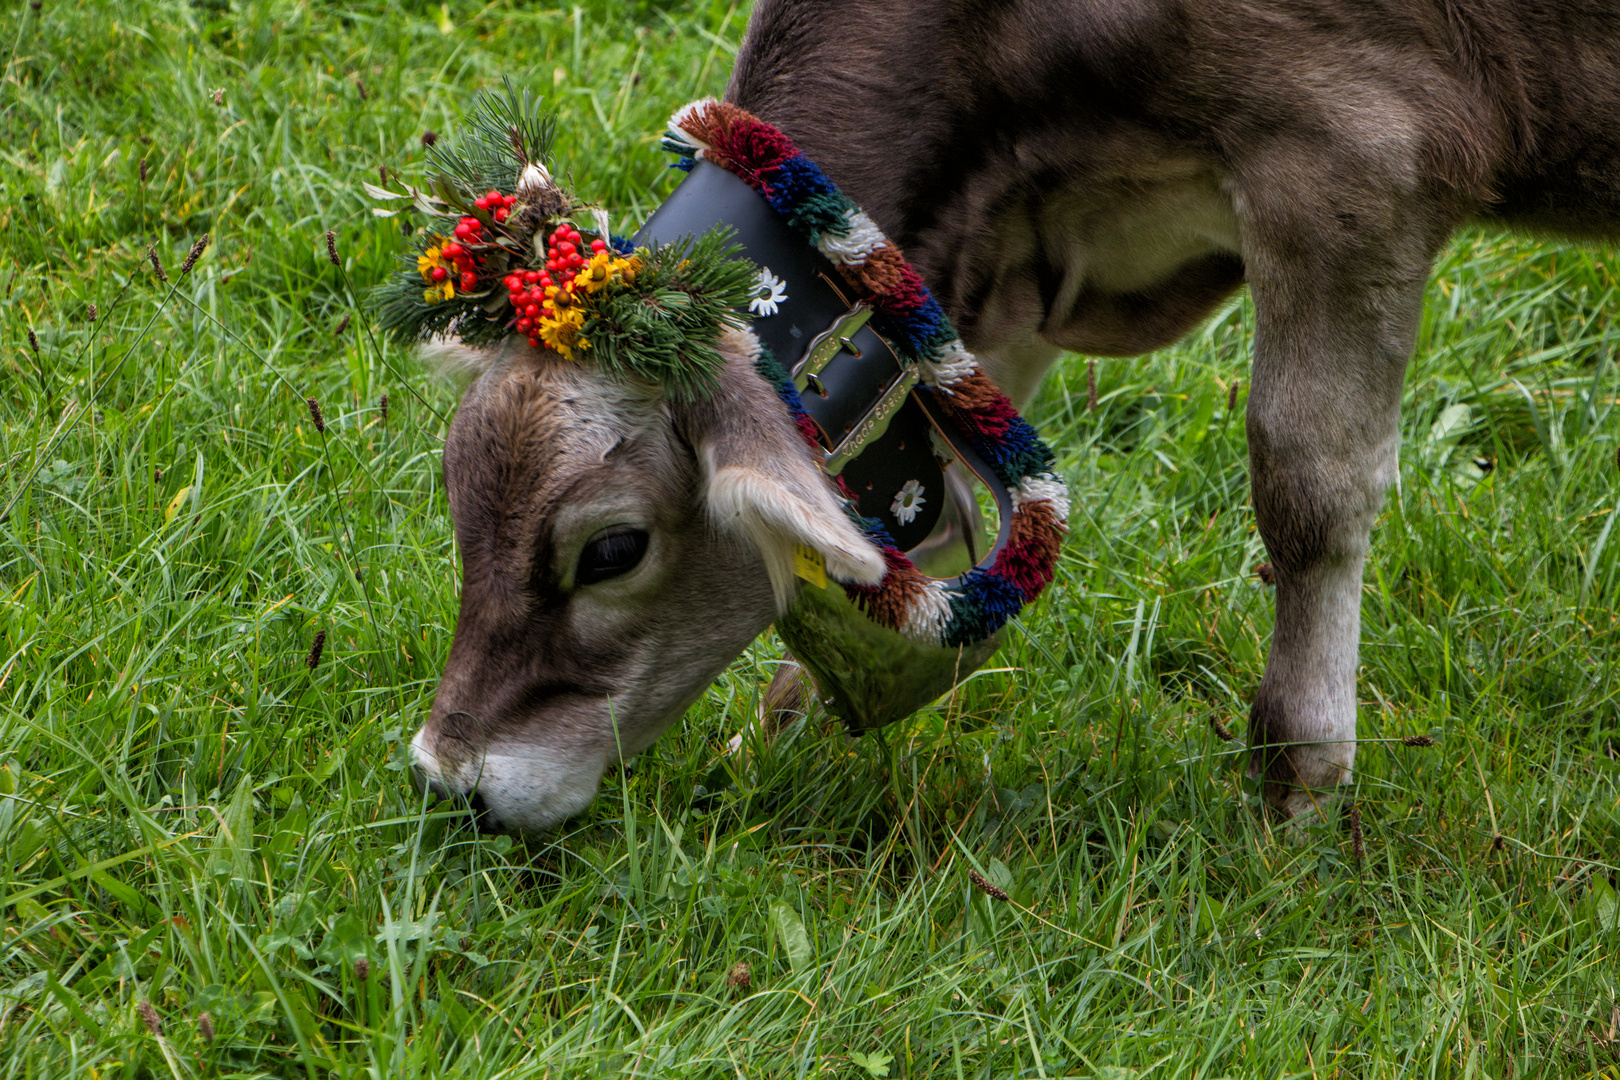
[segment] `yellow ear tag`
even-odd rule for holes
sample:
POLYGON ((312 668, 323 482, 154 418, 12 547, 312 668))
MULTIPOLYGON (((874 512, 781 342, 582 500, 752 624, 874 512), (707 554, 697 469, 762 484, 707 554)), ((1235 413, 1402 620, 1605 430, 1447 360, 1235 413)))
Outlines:
POLYGON ((827 581, 824 556, 817 550, 804 544, 796 544, 794 550, 794 571, 796 575, 811 584, 823 589, 827 588, 827 581))

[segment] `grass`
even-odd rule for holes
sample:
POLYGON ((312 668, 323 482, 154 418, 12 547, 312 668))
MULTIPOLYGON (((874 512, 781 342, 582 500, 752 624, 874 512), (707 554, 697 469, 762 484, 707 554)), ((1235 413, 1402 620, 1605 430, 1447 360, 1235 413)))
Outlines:
POLYGON ((479 838, 457 811, 423 804, 405 782, 402 745, 424 716, 453 627, 459 576, 437 458, 453 395, 372 337, 355 300, 405 244, 397 221, 368 217, 359 182, 420 167, 422 131, 450 129, 474 90, 507 72, 553 95, 574 180, 632 226, 672 185, 653 139, 674 104, 721 89, 747 14, 726 5, 328 5, 279 0, 46 2, 1 16, 0 277, 0 1076, 1389 1077, 1620 1077, 1620 722, 1617 718, 1616 374, 1609 339, 1613 252, 1467 234, 1440 261, 1406 395, 1401 483, 1379 525, 1365 590, 1358 836, 1323 826, 1296 847, 1274 836, 1241 772, 1244 704, 1261 674, 1271 612, 1246 492, 1241 411, 1253 312, 1236 302, 1181 346, 1139 361, 1100 364, 1098 409, 1086 409, 1085 360, 1068 358, 1031 413, 1061 451, 1078 503, 1061 577, 987 673, 884 737, 848 742, 817 719, 791 727, 743 773, 720 751, 751 714, 778 647, 762 640, 557 843, 479 838), (213 241, 188 276, 178 265, 203 232, 213 241), (170 276, 159 285, 144 258, 154 243, 170 276))

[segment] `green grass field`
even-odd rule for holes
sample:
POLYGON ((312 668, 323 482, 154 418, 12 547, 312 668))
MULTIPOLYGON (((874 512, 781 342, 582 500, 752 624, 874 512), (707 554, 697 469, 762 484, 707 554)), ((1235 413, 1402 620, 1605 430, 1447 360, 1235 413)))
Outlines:
POLYGON ((1241 769, 1245 704, 1261 674, 1271 614, 1246 487, 1242 409, 1253 312, 1236 302, 1176 350, 1098 365, 1099 407, 1087 410, 1086 361, 1069 357, 1031 410, 1073 481, 1077 508, 1060 578, 988 672, 886 736, 850 742, 813 716, 737 767, 721 750, 752 714, 780 646, 764 639, 555 844, 480 838, 453 808, 425 805, 406 783, 404 745, 425 715, 457 613, 458 569, 438 459, 454 393, 372 338, 360 298, 406 244, 399 221, 370 217, 361 181, 420 175, 423 131, 451 129, 475 92, 505 73, 551 96, 563 122, 559 162, 629 230, 674 184, 656 135, 676 104, 722 89, 748 12, 725 5, 351 5, 265 0, 9 3, 0 19, 0 634, 0 1076, 749 1077, 1620 1077, 1620 687, 1613 662, 1620 574, 1613 253, 1470 234, 1439 263, 1407 392, 1401 481, 1375 534, 1365 598, 1358 839, 1337 823, 1290 845, 1260 815, 1241 769), (189 276, 179 264, 204 232, 213 240, 189 276), (1000 901, 974 888, 972 870, 1011 895, 1000 901), (326 260, 325 230, 336 230, 341 271, 326 260), (168 284, 145 260, 155 242, 168 284))

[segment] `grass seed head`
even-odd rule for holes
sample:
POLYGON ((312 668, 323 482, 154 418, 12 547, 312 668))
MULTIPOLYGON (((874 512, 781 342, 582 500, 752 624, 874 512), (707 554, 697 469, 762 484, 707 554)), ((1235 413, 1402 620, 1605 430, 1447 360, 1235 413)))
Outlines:
POLYGON ((161 1020, 156 1011, 149 1001, 141 1000, 136 1006, 144 1024, 151 1034, 156 1036, 161 1034, 161 1020))
POLYGON ((213 103, 218 107, 223 107, 224 103, 224 87, 213 89, 212 94, 213 103))
MULTIPOLYGON (((354 965, 354 973, 357 980, 364 983, 369 978, 370 970, 370 964, 368 959, 364 956, 356 958, 354 965)), ((324 633, 320 636, 324 637, 324 633)))
POLYGON ((382 420, 386 423, 388 419, 389 407, 389 396, 387 392, 383 392, 380 397, 379 402, 379 412, 382 420))
POLYGON ((189 274, 210 242, 210 235, 205 233, 195 242, 189 251, 180 269, 182 276, 189 274))
POLYGON ((1003 890, 989 881, 976 871, 970 869, 969 878, 972 884, 986 895, 996 900, 1005 901, 1009 900, 1009 895, 1003 890))
POLYGON ((1272 565, 1268 562, 1255 565, 1253 569, 1254 574, 1260 579, 1262 583, 1268 586, 1273 586, 1275 583, 1275 572, 1272 565))
POLYGON ((1352 854, 1355 862, 1359 865, 1364 860, 1364 839, 1359 804, 1352 804, 1350 811, 1350 827, 1352 846, 1352 854))
POLYGON ((334 336, 340 336, 345 332, 349 325, 351 316, 349 314, 345 314, 336 327, 334 331, 334 336))
POLYGON ((355 79, 356 88, 361 101, 363 102, 369 100, 369 91, 362 79, 357 75, 355 79))
POLYGON ((1499 852, 1504 851, 1506 846, 1505 838, 1502 834, 1498 834, 1492 837, 1491 845, 1492 851, 1499 852))
POLYGON ((163 283, 167 283, 169 279, 167 274, 163 266, 155 245, 149 247, 148 257, 151 264, 159 281, 163 283))
POLYGON ((740 961, 729 970, 725 981, 730 988, 748 989, 751 985, 751 970, 749 965, 745 962, 740 961))
POLYGON ((1222 742, 1232 742, 1235 737, 1228 727, 1224 724, 1218 716, 1211 715, 1210 720, 1210 725, 1213 732, 1222 742))
POLYGON ((37 12, 42 9, 42 0, 30 0, 30 5, 31 9, 37 12))
POLYGON ((98 306, 93 302, 87 306, 87 321, 94 323, 98 316, 98 306))
POLYGON ((337 252, 335 231, 328 229, 325 234, 326 245, 329 261, 335 266, 341 267, 341 262, 337 252))
POLYGON ((31 349, 38 359, 40 351, 36 333, 31 327, 27 333, 28 340, 31 349))
POLYGON ((1089 359, 1087 366, 1087 410, 1092 413, 1096 410, 1098 403, 1098 397, 1095 359, 1089 359))
POLYGON ((388 171, 386 165, 378 165, 379 183, 385 186, 387 182, 388 171))
POLYGON ((431 147, 436 144, 438 137, 437 133, 431 130, 425 130, 420 137, 421 144, 425 147, 431 147))
POLYGON ((1228 412, 1234 410, 1237 402, 1241 384, 1240 380, 1234 380, 1230 386, 1228 391, 1227 402, 1227 408, 1228 412))
POLYGON ((308 397, 306 400, 308 408, 317 432, 324 433, 326 429, 326 425, 320 404, 315 397, 308 397))
POLYGON ((325 645, 327 634, 325 630, 321 630, 315 635, 304 665, 311 670, 315 669, 319 664, 325 645))
POLYGON ((205 1042, 213 1042, 216 1036, 210 1013, 204 1012, 199 1014, 196 1021, 199 1034, 205 1042))
POLYGON ((148 180, 148 167, 147 158, 142 157, 139 162, 139 176, 140 182, 144 185, 148 180))
POLYGON ((161 484, 163 475, 161 467, 155 467, 153 473, 153 480, 154 484, 161 484))
POLYGON ((1410 747, 1425 748, 1435 746, 1435 741, 1431 736, 1425 735, 1409 735, 1402 738, 1402 743, 1406 746, 1410 747))

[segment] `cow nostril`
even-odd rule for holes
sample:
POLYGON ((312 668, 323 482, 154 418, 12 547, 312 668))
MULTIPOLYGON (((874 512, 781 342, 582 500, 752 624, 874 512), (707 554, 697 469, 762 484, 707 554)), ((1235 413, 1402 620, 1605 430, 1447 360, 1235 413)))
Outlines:
POLYGON ((487 805, 481 791, 475 790, 465 797, 466 804, 473 814, 476 825, 479 831, 486 834, 494 834, 500 832, 496 818, 487 805))

